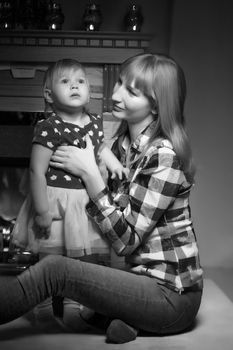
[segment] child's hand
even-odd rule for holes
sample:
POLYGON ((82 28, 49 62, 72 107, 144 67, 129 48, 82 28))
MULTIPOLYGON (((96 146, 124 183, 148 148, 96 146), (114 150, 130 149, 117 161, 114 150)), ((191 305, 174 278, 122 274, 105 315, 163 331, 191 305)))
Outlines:
POLYGON ((112 171, 111 179, 113 179, 117 177, 121 180, 124 178, 126 178, 127 180, 129 173, 129 169, 125 167, 122 166, 117 168, 112 171))
POLYGON ((48 212, 38 215, 36 215, 34 221, 34 226, 33 228, 35 232, 36 238, 41 239, 48 239, 50 234, 51 229, 52 219, 53 218, 50 212, 48 212))

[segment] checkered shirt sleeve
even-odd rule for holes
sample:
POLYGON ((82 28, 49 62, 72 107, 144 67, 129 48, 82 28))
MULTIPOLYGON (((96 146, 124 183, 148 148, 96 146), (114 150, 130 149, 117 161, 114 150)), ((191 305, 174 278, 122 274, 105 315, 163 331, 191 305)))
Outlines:
POLYGON ((128 193, 124 192, 120 185, 116 194, 112 195, 108 189, 106 188, 95 198, 90 202, 87 208, 88 212, 98 224, 102 232, 107 238, 118 255, 129 255, 145 241, 155 228, 161 217, 176 197, 184 177, 182 170, 180 170, 180 164, 174 152, 171 148, 160 146, 162 147, 150 147, 139 163, 131 169, 129 181, 126 187, 128 193))

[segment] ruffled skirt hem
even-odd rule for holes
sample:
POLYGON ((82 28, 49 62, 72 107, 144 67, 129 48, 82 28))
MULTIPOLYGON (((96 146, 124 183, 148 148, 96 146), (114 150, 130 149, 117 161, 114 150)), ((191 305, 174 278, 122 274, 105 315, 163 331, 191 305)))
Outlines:
POLYGON ((89 198, 85 189, 67 189, 47 186, 47 193, 49 205, 49 209, 53 216, 50 235, 48 239, 37 238, 34 221, 35 213, 30 195, 25 200, 17 218, 12 234, 12 241, 15 245, 33 252, 34 253, 57 254, 77 258, 87 255, 96 254, 110 254, 110 249, 108 243, 104 239, 98 226, 88 215, 86 211, 86 206, 89 200, 89 198))

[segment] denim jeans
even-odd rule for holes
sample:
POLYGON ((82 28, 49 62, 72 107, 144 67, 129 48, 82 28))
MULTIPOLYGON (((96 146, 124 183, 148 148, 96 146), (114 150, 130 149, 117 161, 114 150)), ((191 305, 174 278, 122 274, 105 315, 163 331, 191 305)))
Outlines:
POLYGON ((158 334, 170 334, 183 331, 191 325, 194 320, 200 306, 202 291, 191 291, 180 294, 157 283, 156 279, 108 267, 71 259, 60 256, 48 256, 12 280, 7 279, 0 285, 0 323, 5 323, 22 315, 47 298, 53 295, 65 297, 75 300, 101 314, 113 319, 120 319, 141 330, 158 334))

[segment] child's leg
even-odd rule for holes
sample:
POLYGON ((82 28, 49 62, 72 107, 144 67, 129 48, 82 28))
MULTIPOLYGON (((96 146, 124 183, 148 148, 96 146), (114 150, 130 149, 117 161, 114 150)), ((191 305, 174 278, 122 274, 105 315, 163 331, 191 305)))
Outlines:
POLYGON ((68 330, 78 332, 82 332, 87 330, 91 328, 91 324, 90 326, 82 317, 81 314, 84 307, 83 305, 71 299, 65 297, 63 301, 63 312, 62 321, 65 326, 66 326, 68 330))
POLYGON ((38 305, 33 309, 34 319, 35 317, 35 322, 36 326, 45 327, 46 327, 50 324, 53 324, 54 322, 54 315, 53 310, 52 297, 50 297, 38 305))

